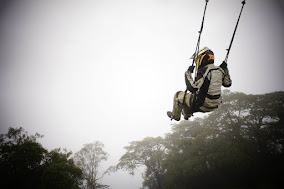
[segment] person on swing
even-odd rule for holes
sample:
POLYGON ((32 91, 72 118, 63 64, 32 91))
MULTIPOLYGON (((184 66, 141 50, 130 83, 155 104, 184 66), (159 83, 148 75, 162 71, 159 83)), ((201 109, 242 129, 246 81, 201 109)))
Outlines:
POLYGON ((185 73, 185 79, 187 90, 191 92, 190 94, 182 91, 178 91, 174 96, 173 105, 173 110, 167 112, 168 117, 177 121, 179 121, 182 113, 185 120, 192 116, 194 112, 210 112, 217 108, 221 103, 221 86, 230 87, 232 83, 227 66, 227 64, 225 61, 219 66, 214 66, 214 55, 213 51, 206 47, 191 56, 191 60, 192 58, 196 64, 197 73, 195 81, 193 79, 191 75, 195 67, 196 66, 191 65, 185 73))

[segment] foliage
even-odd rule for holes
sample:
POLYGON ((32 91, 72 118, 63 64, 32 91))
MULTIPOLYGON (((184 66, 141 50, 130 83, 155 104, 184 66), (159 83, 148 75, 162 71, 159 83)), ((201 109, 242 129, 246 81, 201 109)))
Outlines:
POLYGON ((125 147, 127 153, 122 156, 118 165, 117 166, 118 169, 123 169, 128 170, 130 174, 134 174, 135 169, 140 166, 147 166, 144 175, 144 183, 143 183, 145 187, 150 187, 154 189, 159 189, 163 188, 163 175, 165 171, 164 167, 162 166, 161 162, 164 158, 165 152, 165 148, 163 143, 163 139, 160 137, 154 138, 148 137, 143 140, 131 142, 130 145, 125 147))
POLYGON ((41 165, 44 158, 47 152, 36 140, 40 136, 37 134, 33 136, 28 135, 22 128, 18 129, 10 128, 7 134, 1 134, 0 139, 0 167, 1 177, 4 184, 10 188, 17 188, 19 184, 28 188, 35 188, 35 186, 39 184, 38 182, 40 179, 38 174, 41 170, 41 165), (34 181, 38 183, 34 183, 34 181))
POLYGON ((216 110, 204 118, 197 118, 192 121, 181 121, 180 123, 173 125, 171 133, 166 134, 164 138, 147 138, 141 141, 135 141, 125 148, 127 152, 121 157, 118 167, 128 170, 132 173, 140 165, 146 165, 144 185, 150 189, 170 189, 174 188, 185 189, 191 188, 195 189, 212 188, 278 188, 282 185, 281 181, 284 176, 284 156, 283 152, 284 142, 284 92, 278 92, 260 95, 248 95, 241 93, 232 93, 229 91, 224 91, 223 100, 223 104, 216 110), (157 179, 152 179, 146 175, 154 175, 156 170, 160 169, 159 176, 161 185, 157 185, 157 179), (156 169, 152 169, 147 165, 147 161, 153 161, 156 169))
POLYGON ((108 153, 107 153, 103 150, 104 144, 98 141, 94 141, 96 142, 85 144, 84 146, 79 152, 75 153, 74 158, 76 165, 81 168, 83 172, 83 176, 86 181, 86 186, 84 186, 88 189, 92 189, 107 188, 109 186, 100 184, 99 181, 108 171, 108 170, 101 174, 100 175, 99 167, 102 162, 102 161, 106 161, 108 158, 108 153))
POLYGON ((73 164, 72 160, 69 159, 70 153, 62 153, 58 150, 54 150, 49 152, 36 140, 44 136, 38 134, 30 135, 22 128, 9 128, 8 133, 0 135, 0 168, 1 184, 11 189, 18 188, 44 189, 49 188, 78 188, 81 178, 81 170, 73 164))
POLYGON ((64 152, 61 152, 61 149, 54 149, 47 155, 45 164, 44 165, 44 170, 42 176, 42 185, 44 189, 52 188, 53 189, 73 189, 77 188, 81 185, 82 177, 82 171, 79 167, 75 166, 73 159, 70 159, 72 152, 67 152, 65 149, 64 152))

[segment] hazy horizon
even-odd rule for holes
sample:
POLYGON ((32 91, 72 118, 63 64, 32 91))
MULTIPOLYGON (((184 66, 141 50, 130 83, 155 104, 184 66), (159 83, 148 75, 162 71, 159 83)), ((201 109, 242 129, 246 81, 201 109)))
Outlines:
MULTIPOLYGON (((162 136, 171 130, 172 123, 165 113, 172 108, 172 98, 176 91, 185 91, 184 74, 191 62, 189 58, 195 49, 204 8, 205 0, 103 0, 69 1, 1 0, 0 5, 0 86, 1 122, 0 133, 6 133, 9 127, 22 127, 32 135, 37 132, 45 136, 40 141, 47 149, 66 148, 76 152, 80 150, 84 144, 99 140, 105 144, 105 151, 111 155, 105 166, 116 164, 125 151, 123 147, 132 141, 141 140, 146 137, 162 136)), ((284 90, 282 54, 284 49, 283 35, 284 31, 283 14, 284 3, 280 0, 247 0, 243 12, 228 61, 228 65, 233 82, 231 90, 251 94, 261 94, 284 90)), ((215 64, 219 65, 224 60, 242 4, 240 0, 209 0, 201 41, 201 47, 207 46, 213 50, 215 55, 215 64)), ((103 178, 103 184, 111 185, 110 189, 128 189, 139 188, 142 182, 141 171, 133 177, 122 171, 103 178)))

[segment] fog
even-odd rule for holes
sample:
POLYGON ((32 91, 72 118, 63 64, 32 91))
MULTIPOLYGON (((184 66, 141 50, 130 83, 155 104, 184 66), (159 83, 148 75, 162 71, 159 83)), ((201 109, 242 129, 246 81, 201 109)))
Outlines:
MULTIPOLYGON (((11 1, 0 1, 0 113, 1 124, 0 133, 6 133, 9 127, 22 127, 32 135, 37 132, 45 136, 40 141, 48 150, 60 147, 77 152, 87 143, 99 140, 105 144, 105 151, 110 154, 109 162, 103 163, 105 167, 116 164, 125 151, 123 147, 135 140, 141 140, 148 136, 162 136, 171 130, 172 121, 166 116, 166 112, 172 108, 172 98, 176 91, 185 90, 184 73, 192 61, 188 59, 194 52, 201 23, 205 1, 193 0, 95 0, 74 1, 60 0, 56 1, 10 0, 11 1)), ((247 0, 230 54, 228 64, 233 84, 230 90, 253 94, 260 94, 283 90, 283 35, 284 31, 283 14, 284 3, 280 0, 247 0)), ((242 4, 240 0, 209 0, 201 41, 201 47, 207 46, 213 50, 216 58, 215 63, 218 65, 224 60, 242 4)), ((141 170, 134 176, 129 176, 127 172, 120 171, 102 179, 103 184, 111 185, 110 189, 127 189, 140 188, 142 183, 141 170)))

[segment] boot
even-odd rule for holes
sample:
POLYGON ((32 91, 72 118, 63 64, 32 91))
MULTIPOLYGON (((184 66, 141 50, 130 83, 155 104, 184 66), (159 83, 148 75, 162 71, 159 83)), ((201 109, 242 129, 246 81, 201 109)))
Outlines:
POLYGON ((185 112, 184 108, 182 111, 182 115, 183 115, 185 120, 188 120, 192 115, 193 117, 193 112, 185 112))
POLYGON ((172 121, 173 119, 177 121, 181 120, 179 119, 175 119, 172 112, 170 111, 168 111, 167 114, 169 118, 171 118, 172 121))

